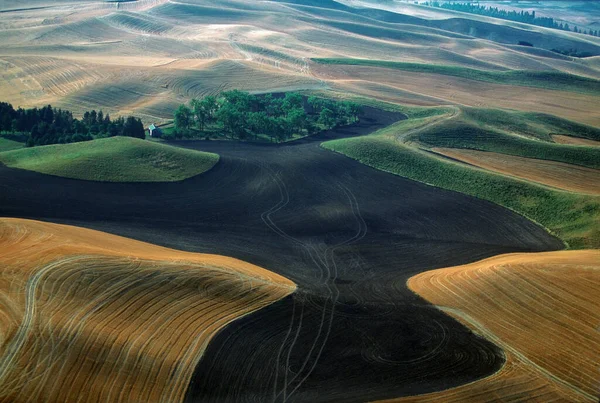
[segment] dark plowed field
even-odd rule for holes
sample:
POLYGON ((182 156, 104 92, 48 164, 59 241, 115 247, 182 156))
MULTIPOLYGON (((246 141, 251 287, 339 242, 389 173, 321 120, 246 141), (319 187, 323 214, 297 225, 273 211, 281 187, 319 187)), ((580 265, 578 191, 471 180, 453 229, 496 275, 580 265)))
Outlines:
POLYGON ((409 276, 425 270, 464 263, 506 252, 556 250, 563 244, 522 217, 493 204, 467 196, 434 188, 368 168, 350 159, 319 148, 319 142, 327 138, 365 134, 401 119, 401 115, 368 109, 360 124, 313 139, 278 146, 209 142, 179 144, 221 154, 221 160, 210 172, 179 183, 139 184, 98 183, 64 179, 0 167, 0 216, 32 218, 88 227, 184 250, 215 253, 240 258, 281 274, 298 283, 299 292, 225 328, 210 345, 198 368, 187 397, 190 402, 285 401, 361 401, 434 391, 461 384, 492 373, 503 364, 502 352, 410 292, 404 284, 409 276))

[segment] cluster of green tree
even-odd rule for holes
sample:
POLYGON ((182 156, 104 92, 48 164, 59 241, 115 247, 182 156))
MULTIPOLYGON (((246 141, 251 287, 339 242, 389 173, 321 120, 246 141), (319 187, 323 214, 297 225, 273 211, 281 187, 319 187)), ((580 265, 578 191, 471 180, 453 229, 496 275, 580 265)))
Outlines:
POLYGON ((526 23, 534 25, 574 32, 595 36, 600 36, 600 30, 584 30, 575 26, 571 26, 567 23, 558 22, 551 17, 536 17, 535 10, 530 13, 526 11, 506 10, 490 6, 481 6, 477 3, 459 3, 451 2, 427 1, 421 4, 429 6, 487 16, 513 21, 526 23))
POLYGON ((589 52, 583 52, 573 48, 569 49, 559 49, 553 48, 555 49, 551 49, 551 51, 568 56, 580 58, 590 57, 594 55, 593 54, 589 52))
POLYGON ((336 101, 315 97, 305 98, 297 92, 286 93, 284 97, 277 97, 270 94, 264 95, 254 95, 238 90, 232 90, 213 96, 208 96, 202 99, 192 99, 188 105, 181 104, 176 111, 174 118, 175 131, 163 134, 164 138, 207 138, 212 135, 227 137, 233 139, 258 139, 260 135, 266 135, 273 141, 284 141, 297 136, 311 135, 323 130, 356 122, 361 110, 359 105, 346 101, 336 101))
POLYGON ((68 143, 91 140, 95 138, 123 136, 145 139, 145 131, 141 120, 132 116, 111 120, 110 116, 100 111, 85 112, 81 120, 74 118, 72 112, 54 108, 50 105, 40 108, 23 109, 19 108, 15 110, 11 104, 0 101, 0 133, 10 136, 23 135, 27 136, 27 146, 44 145, 62 143, 68 143))

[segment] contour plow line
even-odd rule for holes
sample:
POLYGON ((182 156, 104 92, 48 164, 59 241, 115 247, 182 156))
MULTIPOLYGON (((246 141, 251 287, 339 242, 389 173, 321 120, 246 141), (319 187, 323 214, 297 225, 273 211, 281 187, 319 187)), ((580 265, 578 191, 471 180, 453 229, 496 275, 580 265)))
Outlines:
POLYGON ((594 400, 595 396, 586 392, 581 389, 562 379, 531 360, 517 349, 506 343, 483 325, 483 324, 464 312, 453 308, 441 306, 436 306, 436 308, 456 318, 460 318, 460 321, 467 324, 479 334, 502 348, 502 349, 511 353, 521 361, 532 368, 542 376, 553 382, 560 384, 561 386, 569 389, 586 400, 594 400))
POLYGON ((245 262, 221 256, 181 252, 87 229, 20 219, 0 219, 0 292, 3 296, 0 309, 0 402, 21 402, 36 401, 59 402, 80 400, 182 402, 195 369, 210 341, 227 324, 279 300, 295 291, 295 284, 283 277, 245 262))
POLYGON ((598 274, 600 270, 600 251, 595 250, 534 253, 518 253, 502 255, 465 265, 423 272, 410 278, 407 284, 410 289, 433 304, 437 308, 456 319, 480 335, 502 348, 506 355, 506 364, 494 374, 462 386, 424 395, 392 399, 396 402, 433 401, 440 400, 452 402, 467 401, 480 402, 518 400, 544 401, 557 400, 596 402, 600 375, 597 370, 600 359, 600 334, 598 330, 600 315, 597 310, 600 300, 598 274))

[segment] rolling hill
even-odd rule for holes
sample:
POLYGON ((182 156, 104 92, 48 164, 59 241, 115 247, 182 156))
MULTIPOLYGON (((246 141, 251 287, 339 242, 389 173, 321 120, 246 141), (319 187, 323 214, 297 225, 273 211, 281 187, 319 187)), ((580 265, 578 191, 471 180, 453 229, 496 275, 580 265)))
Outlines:
POLYGON ((493 152, 472 150, 464 150, 449 148, 433 148, 432 151, 463 162, 491 171, 496 172, 542 184, 559 189, 585 194, 600 196, 600 170, 576 165, 536 158, 527 158, 493 152))
POLYGON ((235 88, 258 92, 293 90, 338 89, 354 95, 419 104, 425 99, 434 104, 459 103, 476 107, 516 107, 525 111, 549 113, 589 124, 599 124, 600 117, 593 105, 599 98, 596 82, 600 79, 600 69, 596 63, 564 56, 547 50, 556 46, 600 54, 600 42, 598 38, 476 16, 467 18, 459 13, 405 4, 396 12, 381 9, 384 5, 370 5, 359 2, 269 1, 258 3, 242 0, 220 2, 218 6, 207 0, 168 1, 164 0, 141 0, 133 2, 112 2, 92 1, 81 5, 68 1, 57 3, 40 2, 30 8, 14 7, 0 13, 0 89, 8 102, 25 107, 51 104, 79 112, 100 108, 112 114, 136 114, 149 123, 171 119, 173 109, 190 98, 235 88), (404 66, 404 70, 371 67, 323 65, 311 61, 324 58, 382 60, 404 66), (414 72, 406 71, 407 66, 426 66, 428 74, 417 80, 414 72), (523 97, 522 85, 540 87, 523 97), (474 76, 485 80, 486 87, 473 83, 474 76), (535 47, 517 46, 518 41, 530 41, 535 47), (492 81, 501 81, 504 85, 494 87, 492 81))
POLYGON ((440 309, 468 326, 482 336, 501 346, 507 354, 507 363, 498 373, 467 385, 428 395, 422 395, 411 398, 393 399, 388 402, 445 401, 449 402, 509 400, 528 401, 595 401, 597 393, 597 363, 600 359, 600 339, 596 328, 600 317, 595 308, 600 301, 596 289, 600 258, 599 251, 563 251, 537 254, 513 254, 500 256, 467 265, 430 271, 412 277, 408 282, 410 288, 440 309))
MULTIPOLYGON (((543 138, 551 136, 547 133, 568 125, 568 121, 547 117, 540 122, 555 122, 553 127, 536 126, 534 133, 529 125, 518 126, 524 119, 516 113, 511 133, 494 119, 482 120, 488 114, 479 114, 473 110, 450 109, 444 110, 423 108, 408 114, 411 119, 392 125, 371 135, 323 142, 323 147, 350 157, 378 169, 431 185, 468 194, 497 203, 519 213, 540 224, 558 236, 572 248, 597 248, 600 244, 600 228, 597 224, 600 216, 600 200, 593 187, 586 186, 586 182, 593 181, 598 177, 598 149, 594 147, 555 144, 551 139, 544 141, 531 133, 543 138), (483 157, 479 152, 477 161, 461 155, 472 150, 489 153, 483 157), (573 184, 572 175, 577 172, 579 185, 573 184), (493 167, 489 155, 496 155, 496 162, 493 167), (438 155, 440 147, 444 147, 442 153, 452 158, 438 155), (501 160, 504 155, 508 157, 508 162, 501 160)), ((570 136, 597 136, 597 129, 572 124, 570 136)), ((491 112, 491 116, 507 118, 512 113, 507 111, 491 112)))
POLYGON ((2 218, 0 222, 0 269, 2 273, 0 308, 0 401, 13 402, 40 400, 52 402, 75 401, 82 397, 107 401, 182 401, 195 368, 211 338, 229 323, 280 299, 295 291, 295 284, 283 277, 242 261, 221 256, 182 252, 87 229, 27 220, 2 218))
POLYGON ((0 162, 11 168, 25 169, 47 174, 77 179, 114 182, 145 182, 178 181, 200 174, 212 168, 219 159, 218 155, 183 149, 143 140, 126 137, 114 137, 85 142, 55 145, 41 146, 10 151, 0 153, 0 162))
POLYGON ((14 150, 24 147, 23 143, 8 139, 0 137, 0 152, 14 150))
MULTIPOLYGON (((356 402, 371 401, 400 402, 595 401, 598 393, 600 229, 600 43, 598 37, 398 1, 380 0, 56 0, 4 1, 0 3, 0 95, 16 109, 52 105, 81 117, 85 111, 101 110, 112 117, 134 115, 147 124, 173 123, 174 110, 192 99, 236 89, 258 94, 300 91, 302 95, 351 100, 363 105, 359 120, 347 125, 328 125, 326 112, 315 126, 333 128, 281 144, 228 141, 178 141, 178 146, 126 137, 113 137, 78 143, 23 147, 32 126, 21 125, 24 113, 3 116, 0 143, 0 402, 356 402)), ((597 24, 584 9, 571 11, 584 24, 597 24)), ((36 124, 51 124, 53 110, 44 108, 36 124)), ((301 122, 272 120, 281 128, 301 122)), ((217 113, 231 112, 219 98, 217 113)), ((260 110, 261 97, 252 102, 252 111, 260 110)))

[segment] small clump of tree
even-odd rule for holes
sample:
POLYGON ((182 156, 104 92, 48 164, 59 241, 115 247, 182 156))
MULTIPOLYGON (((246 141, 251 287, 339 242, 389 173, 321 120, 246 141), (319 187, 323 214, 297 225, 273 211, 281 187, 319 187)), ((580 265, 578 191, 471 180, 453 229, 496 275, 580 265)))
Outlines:
POLYGON ((360 105, 347 101, 336 101, 312 96, 307 98, 296 92, 290 92, 281 97, 270 95, 253 95, 245 91, 233 90, 200 99, 193 99, 187 104, 180 105, 174 115, 174 131, 162 135, 166 138, 201 138, 218 137, 243 140, 257 140, 262 137, 267 138, 274 142, 281 142, 297 137, 315 134, 320 131, 357 122, 361 111, 360 105))
POLYGON ((566 49, 562 49, 554 48, 550 51, 557 53, 568 56, 580 58, 592 57, 593 55, 592 53, 583 51, 578 51, 580 50, 572 48, 566 49))
POLYGON ((525 41, 520 41, 519 40, 518 45, 523 46, 533 47, 534 45, 532 43, 525 41))
POLYGON ((132 116, 113 119, 108 114, 104 114, 102 110, 98 111, 93 110, 84 113, 82 119, 74 118, 71 111, 54 108, 50 105, 40 108, 23 109, 19 108, 15 110, 11 104, 0 101, 0 132, 3 136, 26 142, 26 146, 30 146, 68 143, 92 140, 96 138, 119 136, 135 137, 145 139, 145 129, 140 119, 132 116))

